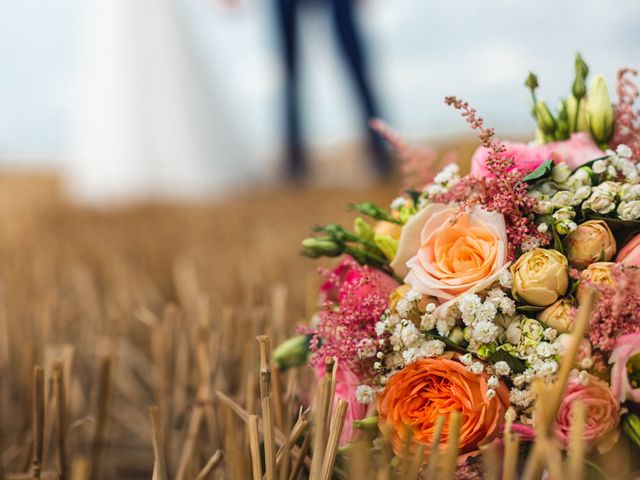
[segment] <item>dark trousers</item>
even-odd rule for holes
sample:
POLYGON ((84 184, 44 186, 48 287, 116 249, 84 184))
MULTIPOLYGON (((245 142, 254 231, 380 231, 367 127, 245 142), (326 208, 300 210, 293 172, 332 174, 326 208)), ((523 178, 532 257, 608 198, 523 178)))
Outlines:
MULTIPOLYGON (((368 125, 368 120, 379 115, 375 99, 367 74, 363 48, 357 23, 355 21, 352 0, 323 0, 331 10, 333 27, 339 49, 345 61, 360 104, 363 121, 366 130, 370 148, 372 162, 378 173, 384 174, 390 170, 390 163, 383 140, 368 125)), ((295 177, 303 175, 305 168, 305 153, 301 122, 298 47, 298 8, 303 0, 275 0, 277 23, 285 72, 285 112, 287 139, 287 159, 290 174, 295 177)))

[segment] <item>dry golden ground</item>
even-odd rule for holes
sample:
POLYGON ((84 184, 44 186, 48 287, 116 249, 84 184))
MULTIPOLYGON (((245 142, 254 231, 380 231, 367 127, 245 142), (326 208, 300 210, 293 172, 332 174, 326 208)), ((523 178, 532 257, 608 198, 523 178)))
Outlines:
MULTIPOLYGON (((85 209, 66 202, 52 179, 14 176, 0 180, 0 351, 2 432, 0 448, 3 474, 28 472, 32 464, 32 372, 34 365, 44 366, 47 406, 44 435, 44 473, 59 469, 54 363, 60 361, 66 393, 66 462, 87 458, 104 478, 149 478, 153 463, 148 407, 158 404, 171 477, 178 467, 194 405, 213 401, 214 390, 221 389, 241 399, 249 412, 257 409, 252 396, 244 393, 257 387, 255 335, 268 332, 276 343, 292 332, 310 310, 307 293, 314 288, 316 263, 297 255, 300 241, 314 225, 334 221, 350 223, 354 217, 345 207, 351 202, 372 200, 384 205, 398 192, 395 185, 370 186, 357 189, 287 189, 259 192, 217 204, 148 204, 110 210, 85 209)), ((207 409, 207 428, 201 429, 183 478, 193 478, 215 450, 240 439, 218 438, 217 423, 230 422, 243 433, 242 425, 218 409, 207 409)), ((247 465, 234 465, 236 477, 247 465)))

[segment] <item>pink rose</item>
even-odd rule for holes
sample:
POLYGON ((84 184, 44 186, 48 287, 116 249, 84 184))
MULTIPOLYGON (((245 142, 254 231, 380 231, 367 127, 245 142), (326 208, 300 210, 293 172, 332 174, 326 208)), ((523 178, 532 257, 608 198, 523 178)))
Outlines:
POLYGON ((613 395, 608 384, 596 377, 589 374, 584 382, 576 377, 571 379, 562 400, 556 417, 555 428, 556 436, 565 447, 569 444, 571 419, 571 410, 574 402, 581 401, 586 409, 584 433, 584 439, 587 446, 591 447, 595 446, 602 454, 612 448, 619 437, 620 405, 613 395))
MULTIPOLYGON (((530 144, 503 142, 508 151, 503 155, 513 157, 516 165, 512 168, 528 173, 534 170, 546 160, 551 159, 556 163, 566 162, 570 168, 574 169, 596 158, 604 156, 604 154, 593 141, 590 135, 584 132, 573 133, 568 140, 566 140, 544 144, 530 144)), ((490 177, 486 164, 489 154, 488 150, 483 147, 479 147, 474 154, 471 161, 471 173, 478 178, 490 177)))
POLYGON ((418 293, 435 297, 441 300, 450 300, 463 293, 478 291, 491 285, 507 269, 507 241, 504 217, 498 213, 485 211, 480 206, 474 206, 461 214, 457 207, 432 204, 410 219, 403 229, 397 254, 392 264, 393 268, 401 275, 408 271, 405 281, 418 293), (402 262, 406 264, 406 269, 400 269, 402 262))
POLYGON ((630 266, 640 267, 640 234, 633 237, 619 252, 616 258, 616 262, 619 263, 630 266))
MULTIPOLYGON (((516 169, 528 173, 536 169, 542 163, 546 160, 550 159, 552 151, 547 145, 530 145, 522 143, 503 142, 507 151, 502 155, 505 157, 513 157, 515 164, 511 170, 516 169)), ((471 161, 471 174, 478 178, 488 178, 492 177, 487 168, 487 161, 489 157, 489 151, 480 145, 473 155, 471 161)))
MULTIPOLYGON (((334 413, 338 402, 341 398, 349 403, 344 425, 341 436, 340 443, 342 445, 355 439, 358 431, 353 425, 353 421, 365 418, 368 408, 368 406, 359 402, 356 398, 355 393, 358 386, 362 384, 362 380, 352 371, 339 363, 336 372, 336 384, 334 400, 334 413)), ((325 369, 324 365, 319 365, 315 367, 315 373, 319 383, 325 374, 325 369)))
POLYGON ((595 144, 590 134, 583 132, 572 133, 570 139, 546 144, 552 153, 552 159, 557 163, 563 162, 568 164, 573 169, 574 169, 596 158, 604 156, 604 152, 595 144))
POLYGON ((618 338, 609 359, 609 363, 613 365, 611 372, 611 387, 614 397, 621 403, 627 400, 640 404, 640 388, 630 384, 627 369, 627 365, 631 357, 640 354, 640 333, 631 333, 618 338))
POLYGON ((329 279, 322 284, 320 291, 323 299, 339 302, 345 294, 345 289, 340 287, 347 285, 355 285, 362 277, 366 273, 371 278, 371 282, 363 283, 355 294, 357 299, 363 299, 373 294, 382 294, 387 296, 399 285, 394 279, 377 269, 371 268, 365 273, 365 267, 359 265, 351 256, 345 256, 337 267, 332 271, 332 275, 338 280, 339 284, 329 279))

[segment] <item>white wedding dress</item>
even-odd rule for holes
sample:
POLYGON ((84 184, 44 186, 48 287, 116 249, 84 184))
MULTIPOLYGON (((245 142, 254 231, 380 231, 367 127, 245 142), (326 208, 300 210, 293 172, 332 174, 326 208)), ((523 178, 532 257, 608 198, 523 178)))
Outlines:
POLYGON ((81 73, 78 96, 80 100, 75 121, 72 161, 67 175, 72 195, 81 200, 100 203, 159 197, 196 198, 215 195, 224 186, 238 182, 243 173, 242 154, 226 120, 229 116, 222 104, 216 105, 212 93, 215 88, 190 44, 181 0, 92 0, 87 26, 86 57, 81 73))

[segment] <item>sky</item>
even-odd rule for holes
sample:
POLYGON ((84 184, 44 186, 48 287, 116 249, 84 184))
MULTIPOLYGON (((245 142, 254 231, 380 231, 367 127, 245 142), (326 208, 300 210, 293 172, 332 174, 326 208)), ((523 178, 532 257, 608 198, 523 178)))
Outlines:
MULTIPOLYGON (((0 0, 0 167, 43 165, 57 168, 78 151, 79 135, 86 135, 86 105, 101 101, 109 105, 122 101, 110 75, 112 58, 97 47, 115 24, 125 24, 135 36, 122 41, 134 43, 143 35, 162 35, 162 28, 146 12, 159 11, 157 2, 170 4, 177 19, 182 51, 188 50, 189 63, 185 65, 167 45, 158 53, 152 38, 137 53, 138 57, 159 56, 159 70, 176 68, 194 70, 187 76, 198 78, 195 99, 208 105, 207 116, 215 117, 218 127, 210 138, 220 137, 219 148, 244 163, 267 162, 280 147, 278 116, 283 81, 273 35, 271 0, 238 0, 238 7, 229 8, 214 0, 40 0, 0 0), (112 27, 96 28, 97 12, 114 4, 112 27), (91 79, 97 68, 104 73, 99 80, 91 79), (88 89, 88 82, 101 83, 88 89)), ((594 72, 602 72, 612 86, 618 66, 640 67, 640 1, 618 0, 614 3, 595 0, 538 0, 534 2, 449 0, 445 2, 418 0, 359 0, 359 13, 369 51, 372 77, 382 102, 384 119, 410 137, 426 139, 465 132, 465 125, 442 102, 444 96, 454 94, 471 102, 502 137, 531 131, 527 92, 522 83, 530 69, 540 76, 540 95, 554 105, 566 93, 572 81, 574 52, 580 51, 594 72)), ((320 146, 352 141, 362 133, 355 105, 336 49, 322 0, 304 10, 301 21, 306 136, 312 144, 320 146)), ((118 76, 118 81, 127 81, 127 75, 145 78, 137 64, 118 76)), ((150 88, 160 99, 167 94, 150 88)), ((171 116, 169 109, 155 114, 171 116)))

